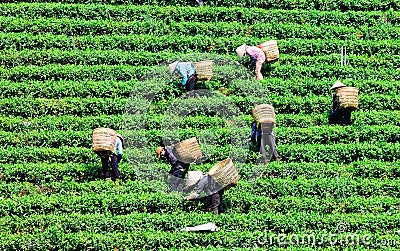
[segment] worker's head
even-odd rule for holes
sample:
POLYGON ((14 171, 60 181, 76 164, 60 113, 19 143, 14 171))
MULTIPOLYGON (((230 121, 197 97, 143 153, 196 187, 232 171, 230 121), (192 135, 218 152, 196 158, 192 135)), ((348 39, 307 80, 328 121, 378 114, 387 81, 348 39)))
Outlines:
POLYGON ((180 62, 178 61, 176 61, 170 64, 169 65, 169 69, 171 76, 173 74, 176 68, 178 63, 180 62))
POLYGON ((248 47, 244 44, 240 46, 236 49, 236 52, 240 60, 242 57, 243 57, 246 52, 246 47, 248 47))
POLYGON ((339 81, 336 81, 335 83, 330 89, 335 91, 336 90, 343 87, 346 87, 346 85, 345 85, 339 81))
POLYGON ((164 147, 158 147, 156 150, 156 154, 158 155, 158 159, 160 159, 160 157, 165 155, 165 151, 164 147))

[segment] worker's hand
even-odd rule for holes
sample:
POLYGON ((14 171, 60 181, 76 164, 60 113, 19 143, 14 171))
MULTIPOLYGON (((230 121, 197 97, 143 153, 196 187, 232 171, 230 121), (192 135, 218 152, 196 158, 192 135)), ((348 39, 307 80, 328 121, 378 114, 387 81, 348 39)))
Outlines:
POLYGON ((187 201, 188 200, 194 199, 200 196, 198 195, 200 194, 194 193, 193 193, 189 195, 184 197, 187 201))

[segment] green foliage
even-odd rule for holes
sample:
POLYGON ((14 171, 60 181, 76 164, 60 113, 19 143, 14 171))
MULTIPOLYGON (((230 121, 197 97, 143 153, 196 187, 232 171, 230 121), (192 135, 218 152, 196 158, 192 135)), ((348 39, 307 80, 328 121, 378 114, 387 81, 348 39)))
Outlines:
POLYGON ((395 0, 327 0, 205 1, 206 6, 199 8, 194 2, 181 0, 61 0, 10 0, 0 6, 0 201, 0 250, 289 250, 348 250, 395 249, 398 238, 400 194, 399 136, 400 120, 399 80, 400 44, 398 28, 400 21, 399 2, 395 0), (237 186, 225 191, 223 198, 224 213, 219 215, 208 214, 209 201, 207 197, 191 201, 183 200, 182 196, 168 191, 170 164, 164 159, 158 160, 154 152, 157 145, 196 136, 207 159, 200 164, 192 164, 189 169, 207 172, 220 160, 232 157, 241 177, 237 186), (273 103, 277 115, 275 132, 280 161, 262 165, 255 164, 261 155, 248 142, 253 106, 261 103, 273 103), (91 150, 92 130, 98 126, 117 129, 126 139, 123 159, 119 166, 123 178, 117 182, 102 179, 100 158, 91 150), (195 86, 211 91, 204 97, 182 98, 185 92, 177 88, 179 80, 169 75, 167 64, 175 60, 193 61, 214 57, 213 79, 195 86), (352 113, 353 126, 330 126, 327 122, 332 103, 330 86, 337 80, 360 89, 359 109, 352 113), (264 81, 255 81, 253 72, 241 66, 247 59, 238 62, 235 50, 241 44, 256 45, 270 39, 278 40, 280 60, 263 67, 264 81), (370 235, 370 245, 322 242, 319 246, 270 243, 268 235, 289 234, 311 234, 320 239, 325 235, 347 234, 370 235), (221 230, 212 234, 180 232, 181 228, 213 221, 221 230), (347 66, 341 66, 340 49, 344 45, 347 50, 347 66), (174 114, 183 115, 183 119, 174 119, 174 114))

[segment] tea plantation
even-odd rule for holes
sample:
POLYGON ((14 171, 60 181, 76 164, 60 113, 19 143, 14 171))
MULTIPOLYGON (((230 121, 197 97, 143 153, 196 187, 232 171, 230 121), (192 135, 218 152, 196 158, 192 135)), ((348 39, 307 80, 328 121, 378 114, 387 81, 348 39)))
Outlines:
POLYGON ((0 5, 0 250, 317 250, 400 250, 400 2, 396 0, 268 0, 208 1, 201 7, 194 2, 181 0, 4 0, 0 5), (148 178, 160 177, 169 170, 169 163, 155 158, 155 148, 165 142, 167 136, 183 139, 195 136, 210 144, 203 149, 207 154, 207 161, 190 168, 206 171, 219 161, 229 157, 246 156, 235 162, 242 178, 237 186, 226 191, 224 197, 225 212, 217 216, 207 211, 208 198, 186 201, 182 196, 164 191, 162 181, 148 178), (235 138, 247 139, 251 130, 251 108, 259 102, 269 102, 274 106, 277 117, 276 138, 281 161, 262 165, 256 165, 257 155, 246 142, 232 144, 235 138), (106 126, 118 130, 127 142, 120 168, 122 179, 116 183, 101 176, 101 160, 92 150, 92 129, 106 126), (167 64, 179 59, 215 59, 214 78, 208 82, 199 82, 197 87, 218 94, 214 97, 189 97, 177 87, 181 80, 169 76, 167 64), (352 113, 353 125, 328 125, 328 117, 332 104, 331 87, 336 80, 359 89, 359 109, 352 113), (235 49, 242 44, 256 45, 271 39, 278 40, 280 60, 263 67, 264 80, 256 81, 253 72, 245 68, 247 61, 238 59, 235 49), (169 126, 168 118, 179 105, 193 108, 194 112, 186 114, 177 127, 169 126), (181 228, 212 222, 220 228, 217 232, 182 232, 181 228), (235 120, 244 127, 231 128, 226 118, 217 113, 221 106, 235 113, 235 120), (142 113, 128 113, 142 107, 134 102, 138 96, 144 100, 142 113), (346 65, 341 64, 341 47, 347 48, 346 65), (255 169, 258 176, 252 179, 255 169))

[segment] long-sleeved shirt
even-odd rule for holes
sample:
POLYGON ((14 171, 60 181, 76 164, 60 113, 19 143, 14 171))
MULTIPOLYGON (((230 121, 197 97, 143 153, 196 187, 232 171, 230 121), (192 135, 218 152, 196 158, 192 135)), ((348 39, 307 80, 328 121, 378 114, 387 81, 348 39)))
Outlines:
POLYGON ((255 58, 257 60, 261 60, 265 61, 265 55, 263 51, 259 48, 255 46, 250 46, 246 48, 246 52, 251 58, 255 58))
POLYGON ((335 111, 337 109, 337 105, 338 105, 336 92, 334 92, 333 95, 332 111, 335 111))
POLYGON ((211 195, 221 190, 223 188, 219 186, 219 185, 212 177, 207 174, 204 174, 203 176, 198 182, 195 187, 195 192, 198 194, 202 193, 200 192, 204 192, 208 195, 211 195))
POLYGON ((256 121, 255 123, 254 121, 252 124, 252 130, 250 136, 250 138, 254 140, 259 137, 261 136, 261 130, 258 130, 257 125, 256 121))
POLYGON ((261 131, 258 127, 257 129, 257 124, 258 123, 254 122, 252 124, 252 130, 250 136, 250 137, 252 140, 256 140, 263 135, 273 135, 274 137, 274 131, 272 130, 267 130, 261 131))
POLYGON ((121 155, 123 154, 123 149, 122 142, 118 136, 116 139, 116 141, 114 149, 114 154, 116 154, 117 156, 117 152, 118 150, 118 155, 121 155))
POLYGON ((182 85, 186 85, 186 83, 190 76, 194 74, 196 72, 194 67, 191 63, 187 62, 179 62, 176 67, 176 69, 180 74, 182 77, 182 85))
POLYGON ((166 146, 164 147, 165 151, 165 155, 167 159, 170 163, 172 167, 171 172, 172 172, 174 168, 175 170, 176 168, 181 169, 188 169, 190 165, 178 160, 174 154, 173 151, 174 151, 174 147, 172 146, 166 146))

